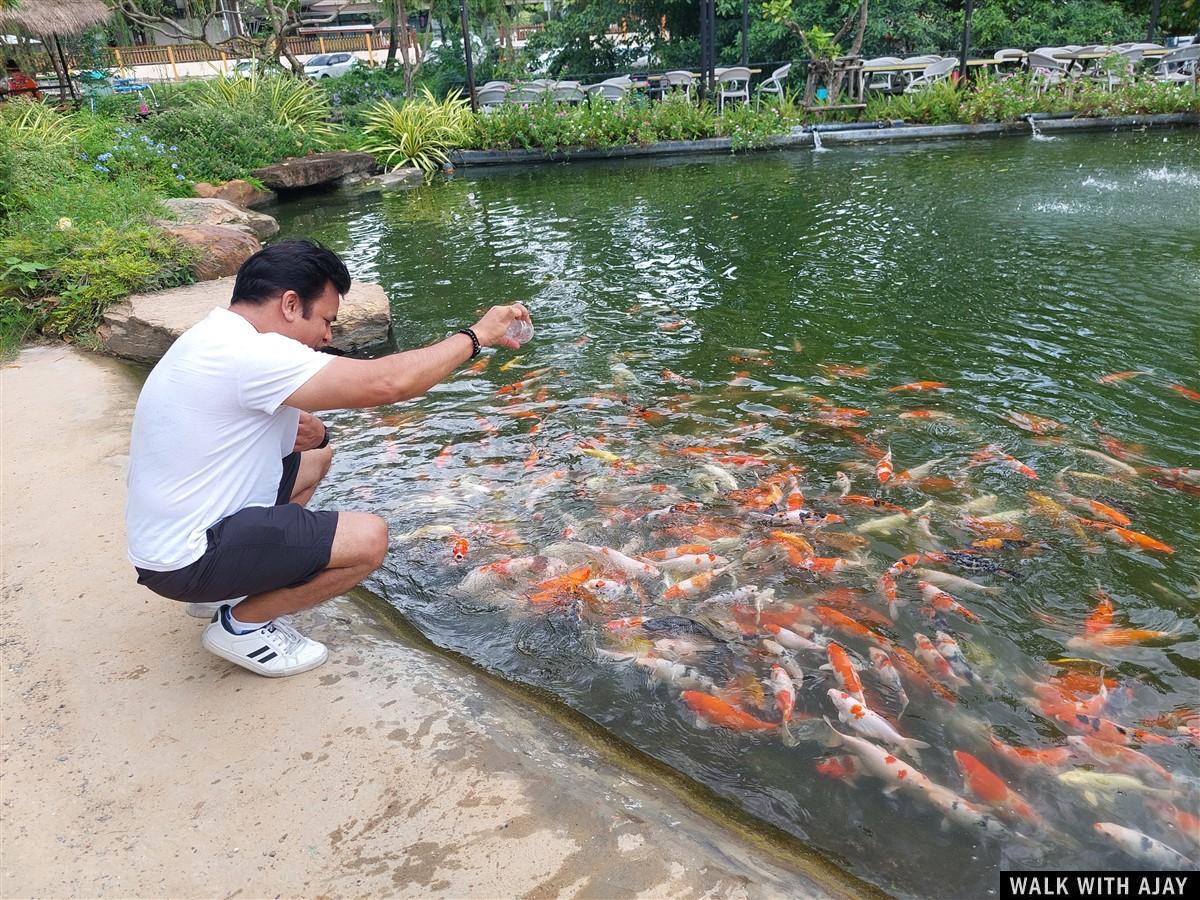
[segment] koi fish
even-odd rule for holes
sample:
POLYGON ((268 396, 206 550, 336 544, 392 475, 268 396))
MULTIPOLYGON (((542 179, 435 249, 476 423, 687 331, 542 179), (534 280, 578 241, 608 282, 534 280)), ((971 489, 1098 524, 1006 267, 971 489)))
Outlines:
POLYGON ((632 558, 621 552, 607 547, 601 547, 584 544, 586 548, 608 566, 631 578, 659 577, 661 573, 660 569, 652 564, 632 558))
POLYGON ((864 771, 886 783, 885 793, 891 794, 903 789, 918 791, 928 790, 934 784, 926 776, 908 763, 868 740, 838 731, 826 717, 826 722, 831 732, 827 742, 832 747, 843 747, 852 752, 864 771))
POLYGON ((697 716, 699 721, 737 731, 755 731, 771 732, 779 730, 779 726, 759 719, 739 708, 706 692, 687 690, 681 695, 684 702, 697 716))
POLYGON ((1161 869, 1178 870, 1192 869, 1190 861, 1180 853, 1163 843, 1137 830, 1109 822, 1098 822, 1093 825, 1095 831, 1102 835, 1131 856, 1148 862, 1161 869))
POLYGON ((810 542, 802 536, 793 533, 780 530, 773 530, 769 532, 771 537, 778 542, 796 549, 804 556, 810 558, 815 555, 815 551, 810 542))
POLYGON ((814 608, 813 612, 823 624, 848 636, 864 639, 881 647, 887 646, 889 642, 869 628, 855 621, 839 611, 827 606, 819 605, 814 608))
POLYGON ((956 418, 951 414, 941 411, 926 409, 912 410, 899 414, 898 419, 905 419, 936 420, 948 421, 952 421, 956 418))
POLYGON ((1096 500, 1079 497, 1065 492, 1060 495, 1069 503, 1078 508, 1087 510, 1098 519, 1106 523, 1124 527, 1131 524, 1130 518, 1120 511, 1108 505, 1096 500))
POLYGON ((1040 435, 1047 434, 1061 430, 1066 427, 1061 423, 1051 419, 1029 413, 1011 411, 1001 417, 1006 421, 1015 426, 1031 433, 1040 435))
POLYGON ((873 668, 880 681, 896 694, 901 703, 901 708, 897 718, 901 718, 910 701, 905 691, 898 671, 888 653, 877 647, 872 646, 868 649, 873 668))
POLYGON ((711 547, 706 544, 686 544, 661 550, 642 553, 641 559, 656 562, 697 554, 703 554, 711 552, 711 547))
POLYGON ((1200 849, 1200 817, 1180 809, 1171 803, 1166 801, 1151 798, 1146 801, 1147 807, 1154 813, 1157 818, 1182 837, 1187 839, 1195 847, 1200 849))
POLYGON ((937 381, 918 381, 888 388, 887 392, 892 393, 929 391, 945 389, 947 387, 946 383, 937 381))
POLYGON ((440 468, 445 467, 450 461, 452 455, 453 447, 452 443, 448 443, 441 448, 435 458, 435 465, 440 468))
POLYGON ((862 686, 856 666, 843 648, 835 642, 831 642, 827 647, 828 662, 820 667, 823 670, 832 671, 835 675, 838 683, 842 690, 864 704, 862 686))
POLYGON ((1175 552, 1174 548, 1153 537, 1113 524, 1080 518, 1080 525, 1115 536, 1128 545, 1140 549, 1171 554, 1175 552))
POLYGON ((903 507, 893 503, 879 499, 861 495, 848 494, 839 498, 840 502, 889 511, 902 513, 906 515, 910 515, 911 511, 903 507))
POLYGON ((931 607, 939 612, 948 613, 952 612, 963 617, 968 621, 976 623, 980 621, 979 617, 968 609, 950 594, 931 584, 926 581, 921 581, 917 583, 926 601, 931 607))
POLYGON ((868 376, 870 369, 866 366, 854 366, 842 364, 822 364, 817 367, 828 377, 833 378, 863 378, 868 376))
POLYGON ((482 357, 465 370, 468 374, 475 375, 481 374, 487 369, 492 357, 490 355, 482 357))
POLYGON ((678 320, 672 322, 662 323, 658 325, 658 330, 669 333, 677 331, 684 327, 688 323, 684 320, 678 320))
POLYGON ((899 664, 911 681, 918 683, 931 693, 950 704, 957 704, 957 699, 955 694, 931 676, 911 653, 899 644, 891 643, 887 648, 892 656, 899 664))
POLYGON ((833 778, 849 782, 855 782, 859 773, 853 758, 849 756, 833 756, 816 763, 815 769, 817 773, 825 777, 833 778))
POLYGON ((524 462, 524 472, 530 472, 535 468, 540 458, 540 453, 537 447, 532 447, 524 462))
POLYGON ((878 460, 875 469, 875 474, 880 484, 884 484, 892 478, 893 470, 892 453, 890 447, 883 457, 878 460))
POLYGON ((922 554, 908 554, 898 559, 886 570, 886 574, 890 575, 894 578, 906 573, 920 561, 922 554))
POLYGON ((915 759, 919 759, 919 749, 928 748, 928 743, 912 738, 908 738, 899 733, 888 721, 846 692, 831 687, 826 693, 837 708, 840 720, 865 737, 879 741, 909 754, 915 759))
POLYGON ((1088 448, 1076 447, 1075 452, 1085 455, 1105 465, 1113 470, 1135 478, 1138 474, 1137 470, 1132 466, 1107 454, 1088 448))
POLYGON ((1097 377, 1097 381, 1102 384, 1108 384, 1117 383, 1141 375, 1147 375, 1151 373, 1138 370, 1127 370, 1111 373, 1097 377))
POLYGON ((1104 741, 1088 736, 1068 736, 1067 743, 1081 758, 1090 759, 1100 765, 1143 778, 1147 781, 1163 785, 1171 785, 1174 780, 1171 774, 1165 768, 1145 754, 1123 745, 1104 741))
POLYGON ((773 635, 776 641, 782 646, 789 649, 820 652, 825 649, 821 644, 786 627, 776 624, 765 624, 764 629, 773 635))
POLYGON ((899 597, 895 577, 889 570, 881 576, 878 583, 880 590, 887 604, 890 616, 893 622, 896 620, 898 615, 899 597))
POLYGON ((948 634, 938 630, 935 634, 934 647, 936 652, 948 662, 955 673, 966 682, 976 683, 980 679, 971 668, 956 640, 948 634))
POLYGON ((995 595, 1000 593, 1000 588, 981 585, 976 582, 952 574, 925 568, 915 568, 913 572, 927 583, 949 589, 995 595))
POLYGON ((797 566, 820 576, 830 576, 860 564, 853 560, 837 557, 833 558, 821 557, 811 557, 798 560, 797 566))
POLYGON ((664 592, 663 599, 669 602, 685 599, 693 599, 709 589, 714 579, 725 572, 725 567, 707 572, 700 573, 677 583, 664 592))
POLYGON ((931 674, 943 683, 956 687, 966 686, 968 682, 956 674, 949 662, 942 656, 929 638, 922 633, 914 633, 917 657, 931 674))
POLYGON ((1011 832, 996 817, 980 807, 963 798, 944 786, 931 783, 929 787, 925 789, 924 794, 933 806, 941 812, 947 821, 954 822, 974 831, 980 831, 992 837, 1007 837, 1011 832))
POLYGON ((633 664, 646 671, 651 678, 661 682, 694 691, 716 691, 716 686, 710 678, 681 663, 653 656, 642 655, 632 658, 633 664))
POLYGON ((1200 392, 1179 384, 1171 384, 1168 389, 1180 394, 1188 399, 1196 402, 1200 402, 1200 392))
POLYGON ((990 744, 997 753, 1012 764, 1023 767, 1036 767, 1054 770, 1069 764, 1075 752, 1069 747, 1044 748, 1040 749, 1017 747, 1006 744, 993 735, 989 739, 990 744))
POLYGON ((465 560, 469 552, 469 544, 466 538, 458 535, 453 535, 451 543, 451 554, 453 559, 457 562, 465 560))
POLYGON ((953 754, 963 776, 968 792, 981 801, 987 803, 1000 814, 1011 819, 1017 819, 1029 822, 1040 827, 1044 825, 1044 820, 1034 808, 1002 779, 971 754, 956 750, 953 754))

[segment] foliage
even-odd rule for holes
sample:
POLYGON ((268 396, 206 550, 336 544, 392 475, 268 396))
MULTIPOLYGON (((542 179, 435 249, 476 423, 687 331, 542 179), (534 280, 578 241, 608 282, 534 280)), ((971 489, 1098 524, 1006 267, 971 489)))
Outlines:
POLYGON ((366 151, 383 158, 385 165, 415 165, 427 171, 435 170, 448 159, 447 151, 462 144, 470 114, 468 103, 455 91, 444 100, 439 102, 427 88, 422 88, 420 99, 401 102, 398 106, 390 100, 381 100, 367 113, 364 128, 368 141, 366 151))
POLYGON ((60 146, 70 143, 78 133, 79 127, 73 118, 62 114, 50 105, 30 99, 17 98, 0 107, 0 123, 14 133, 14 140, 35 144, 60 146))
POLYGON ((169 154, 129 146, 101 164, 94 155, 97 146, 123 126, 118 120, 94 121, 79 113, 68 118, 69 139, 53 142, 42 141, 37 132, 22 130, 9 121, 9 115, 0 116, 0 350, 6 352, 37 328, 72 336, 93 328, 106 305, 130 292, 183 283, 190 279, 188 256, 149 225, 149 219, 159 213, 158 198, 163 194, 169 154))
POLYGON ((333 129, 330 123, 330 101, 324 90, 307 80, 271 75, 254 75, 248 78, 236 76, 223 76, 204 82, 202 88, 194 96, 193 103, 200 108, 221 108, 250 111, 263 114, 273 123, 320 144, 331 135, 333 129))
POLYGON ((151 117, 139 129, 158 144, 177 147, 175 154, 186 177, 193 181, 224 181, 241 177, 251 170, 291 156, 299 156, 327 147, 328 140, 294 132, 285 126, 269 120, 248 109, 194 106, 170 109, 151 117))

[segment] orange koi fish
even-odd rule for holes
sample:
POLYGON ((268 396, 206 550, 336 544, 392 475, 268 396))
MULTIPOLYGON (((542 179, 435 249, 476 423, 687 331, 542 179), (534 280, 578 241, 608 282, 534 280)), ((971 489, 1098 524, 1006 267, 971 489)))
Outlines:
POLYGON ((934 695, 951 704, 957 703, 957 699, 953 692, 934 679, 908 650, 899 644, 889 641, 886 646, 892 656, 912 682, 918 683, 934 695))
POLYGON ((640 554, 643 559, 654 561, 662 561, 690 555, 711 553, 711 547, 706 544, 694 544, 685 544, 661 550, 648 552, 640 554))
POLYGON ((684 703, 704 722, 737 731, 755 731, 772 732, 778 730, 779 726, 759 719, 741 709, 705 692, 688 690, 681 694, 684 703))
POLYGON ((791 677, 783 667, 778 664, 773 664, 771 668, 770 682, 772 687, 775 703, 783 722, 788 723, 792 721, 795 703, 795 686, 791 677))
POLYGON ((492 358, 491 356, 483 356, 465 370, 468 374, 477 375, 485 371, 488 367, 492 358))
POLYGON ((1040 435, 1052 433, 1065 428, 1063 424, 1051 419, 1029 413, 1011 411, 1001 417, 1006 421, 1015 426, 1031 433, 1040 435))
POLYGON ((658 330, 665 332, 674 332, 684 327, 687 323, 684 319, 671 322, 663 323, 658 326, 658 330))
POLYGON ((838 643, 832 642, 826 647, 828 662, 819 668, 830 671, 835 674, 837 682, 843 691, 856 699, 861 703, 865 703, 861 681, 857 669, 846 651, 838 643))
POLYGON ((1192 401, 1200 402, 1200 392, 1189 388, 1179 384, 1170 384, 1169 389, 1182 395, 1192 401))
POLYGON ((833 378, 860 378, 867 377, 869 373, 869 367, 863 366, 854 366, 842 364, 822 364, 817 367, 828 377, 833 378))
POLYGON ((891 393, 931 391, 943 389, 947 387, 946 383, 937 381, 918 381, 888 388, 887 391, 891 393))
POLYGON ((1173 777, 1164 767, 1143 753, 1123 745, 1104 741, 1086 735, 1068 737, 1066 742, 1083 758, 1088 758, 1103 766, 1140 777, 1147 782, 1169 785, 1173 783, 1173 777))
POLYGON ((453 559, 457 562, 465 560, 469 553, 469 544, 465 537, 458 535, 451 535, 450 539, 451 545, 451 554, 453 559))
POLYGON ((918 585, 926 601, 931 607, 939 612, 947 613, 952 612, 961 616, 971 622, 980 622, 979 617, 968 609, 950 594, 925 581, 919 581, 918 585))
POLYGON ((844 558, 828 557, 813 557, 799 558, 795 564, 799 567, 818 575, 826 577, 836 574, 855 565, 853 561, 844 558))
POLYGON ((998 776, 981 763, 976 757, 963 751, 954 751, 954 757, 962 772, 967 789, 979 800, 989 804, 1000 814, 1011 819, 1023 820, 1040 827, 1044 825, 1044 821, 1039 813, 1022 797, 1013 790, 998 776))
POLYGON ((1171 554, 1175 552, 1174 548, 1150 536, 1113 524, 1081 518, 1077 521, 1085 527, 1118 537, 1125 543, 1138 549, 1149 550, 1171 554))
POLYGON ((869 628, 854 620, 837 610, 827 606, 819 605, 814 608, 813 612, 825 626, 838 631, 848 636, 867 640, 880 647, 886 647, 890 642, 886 639, 869 628))
POLYGON ((884 484, 891 479, 894 472, 892 457, 892 453, 890 449, 879 459, 875 468, 875 474, 880 484, 884 484))
POLYGON ((1099 520, 1114 525, 1125 527, 1131 524, 1130 518, 1120 511, 1108 505, 1096 500, 1074 496, 1068 493, 1061 494, 1067 502, 1078 508, 1086 509, 1099 520))
POLYGON ((450 461, 452 455, 453 447, 452 443, 447 443, 438 453, 435 458, 435 463, 438 468, 445 467, 450 461))
POLYGON ((1098 377, 1097 381, 1102 384, 1108 384, 1117 383, 1141 375, 1145 375, 1149 373, 1137 370, 1127 370, 1111 373, 1098 377))
POLYGON ((772 530, 769 534, 775 541, 799 551, 801 561, 815 557, 815 551, 811 544, 803 536, 782 530, 772 530))
POLYGON ((1098 589, 1096 593, 1098 602, 1095 608, 1085 621, 1085 633, 1092 634, 1109 628, 1113 626, 1114 606, 1110 597, 1103 591, 1098 589))
POLYGON ((921 554, 908 554, 896 560, 886 571, 889 574, 894 577, 898 577, 912 569, 921 559, 921 554))
POLYGON ((955 673, 950 663, 937 649, 933 643, 925 634, 915 633, 914 637, 917 657, 929 672, 941 682, 956 687, 966 686, 968 682, 955 673))
POLYGON ((898 591, 895 577, 889 570, 881 576, 878 583, 880 591, 883 596, 888 607, 890 618, 894 621, 897 619, 899 603, 898 591))
POLYGON ((1039 749, 1018 747, 1006 744, 993 735, 989 739, 992 747, 998 754, 1012 764, 1023 767, 1042 767, 1055 771, 1067 766, 1075 753, 1070 747, 1060 747, 1039 749))
POLYGON ((537 464, 540 458, 540 453, 537 447, 532 447, 524 463, 524 472, 531 472, 537 464))

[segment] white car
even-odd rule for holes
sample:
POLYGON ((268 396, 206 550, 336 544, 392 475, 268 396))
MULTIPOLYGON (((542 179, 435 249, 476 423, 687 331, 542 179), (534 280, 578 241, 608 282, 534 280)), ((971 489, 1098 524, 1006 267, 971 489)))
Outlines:
POLYGON ((304 62, 304 75, 310 78, 318 79, 337 77, 345 74, 360 61, 350 53, 343 52, 315 56, 304 62))

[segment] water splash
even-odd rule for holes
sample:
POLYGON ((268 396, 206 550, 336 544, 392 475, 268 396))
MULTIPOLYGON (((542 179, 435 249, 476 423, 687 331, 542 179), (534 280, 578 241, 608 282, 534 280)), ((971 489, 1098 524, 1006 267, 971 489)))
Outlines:
POLYGON ((1032 134, 1032 139, 1036 141, 1050 141, 1057 140, 1057 137, 1046 135, 1041 131, 1031 113, 1024 117, 1030 126, 1032 134))
POLYGON ((823 147, 821 136, 819 132, 815 128, 811 130, 814 143, 813 152, 828 152, 828 148, 823 147))
POLYGON ((1140 173, 1138 178, 1156 182, 1200 187, 1200 173, 1193 171, 1173 169, 1164 164, 1159 169, 1147 170, 1140 173))

